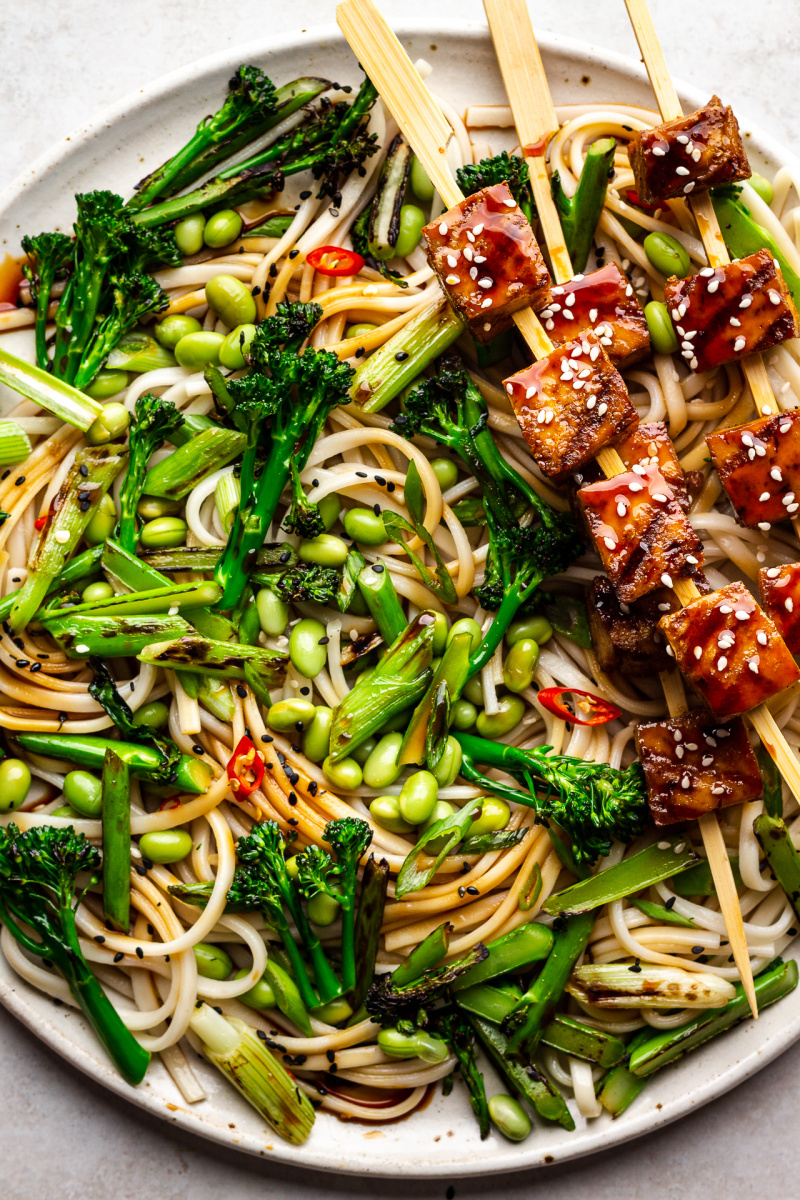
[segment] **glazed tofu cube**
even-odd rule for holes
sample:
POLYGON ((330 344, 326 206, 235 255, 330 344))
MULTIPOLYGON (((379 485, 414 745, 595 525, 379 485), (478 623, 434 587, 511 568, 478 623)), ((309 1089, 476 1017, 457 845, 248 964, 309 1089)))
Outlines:
POLYGON ((665 286, 665 300, 680 340, 682 355, 692 371, 705 371, 749 354, 761 352, 798 335, 798 314, 777 261, 767 249, 717 268, 706 267, 699 274, 680 279, 672 276, 665 286))
POLYGON ((776 567, 764 568, 759 571, 759 584, 764 611, 771 618, 791 653, 796 654, 800 653, 800 561, 776 567))
POLYGON ((723 720, 747 712, 800 679, 800 671, 772 620, 763 612, 743 583, 737 581, 717 591, 701 597, 677 612, 661 619, 660 626, 668 638, 677 665, 717 719, 723 720))
POLYGON ((698 194, 721 184, 750 178, 751 172, 735 116, 729 106, 724 106, 717 96, 713 96, 707 106, 689 115, 634 134, 628 145, 628 156, 635 178, 638 197, 645 204, 654 205, 672 198, 698 194))
POLYGON ((763 791, 762 775, 742 721, 738 718, 726 725, 720 726, 707 710, 697 710, 685 716, 658 722, 640 723, 636 731, 636 745, 646 779, 650 809, 655 823, 662 826, 695 819, 712 810, 760 798, 763 791))
POLYGON ((654 675, 675 665, 666 652, 667 643, 657 624, 661 617, 678 609, 680 604, 673 592, 665 588, 660 588, 630 605, 620 601, 609 579, 604 576, 597 576, 590 585, 586 607, 593 646, 600 666, 606 672, 616 671, 626 676, 654 675))
POLYGON ((677 501, 671 488, 657 468, 638 466, 630 472, 582 488, 578 494, 593 538, 607 573, 621 600, 628 604, 660 586, 670 588, 677 579, 690 576, 703 564, 702 544, 677 501))
POLYGON ((572 339, 585 330, 593 331, 613 363, 618 366, 629 365, 649 354, 650 338, 644 312, 635 295, 628 279, 615 264, 611 263, 588 275, 578 275, 565 284, 551 287, 551 301, 538 315, 554 343, 559 344, 572 339))
POLYGON ((800 509, 800 455, 800 410, 757 419, 747 424, 708 435, 706 439, 714 466, 742 525, 768 531, 773 523, 793 517, 800 509))
POLYGON ((535 460, 544 474, 559 481, 591 461, 602 447, 614 445, 631 431, 638 422, 638 415, 630 399, 624 382, 593 334, 585 333, 581 337, 556 348, 536 363, 506 380, 505 385, 521 429, 535 460))
POLYGON ((549 299, 550 277, 530 225, 515 201, 506 182, 485 188, 471 195, 422 230, 428 245, 428 258, 456 311, 468 324, 475 339, 484 343, 512 325, 511 314, 525 307, 541 309, 549 299))

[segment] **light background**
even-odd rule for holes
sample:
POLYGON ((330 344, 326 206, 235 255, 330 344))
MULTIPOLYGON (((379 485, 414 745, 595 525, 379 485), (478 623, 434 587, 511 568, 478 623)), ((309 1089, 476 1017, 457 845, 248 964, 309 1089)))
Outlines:
MULTIPOLYGON (((191 1196, 191 1200, 303 1200, 383 1194, 388 1200, 446 1200, 448 1182, 364 1180, 291 1170, 235 1154, 170 1129, 70 1069, 0 1008, 0 1195, 3 1200, 126 1200, 148 1194, 165 1200, 191 1196)), ((0 188, 12 180, 33 158, 98 111, 157 77, 224 48, 334 22, 334 0, 127 0, 6 0, 0 11, 0 188)), ((796 1046, 751 1081, 702 1110, 653 1135, 602 1155, 525 1175, 455 1181, 455 1198, 518 1200, 554 1192, 560 1200, 640 1200, 646 1194, 664 1200, 726 1200, 733 1196, 794 1197, 799 1193, 800 1046, 796 1046)), ((797 58, 800 43, 800 14, 795 0, 650 0, 670 66, 678 78, 709 93, 716 89, 746 123, 758 125, 799 152, 797 58)), ((559 33, 628 55, 638 53, 621 0, 541 0, 531 5, 538 29, 559 33)), ((407 24, 439 13, 444 30, 452 20, 484 22, 479 0, 383 0, 389 21, 407 24)))

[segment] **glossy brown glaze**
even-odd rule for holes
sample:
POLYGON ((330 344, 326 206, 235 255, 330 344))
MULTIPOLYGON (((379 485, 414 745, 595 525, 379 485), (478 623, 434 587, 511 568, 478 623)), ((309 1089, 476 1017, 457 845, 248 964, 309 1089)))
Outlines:
POLYGON ((659 624, 667 637, 679 668, 717 718, 726 719, 747 712, 800 679, 800 671, 773 622, 759 606, 742 582, 737 581, 717 591, 694 601, 678 612, 663 618, 659 624))
POLYGON ((625 383, 592 333, 585 333, 579 338, 555 349, 536 363, 505 380, 504 384, 523 434, 540 469, 551 478, 561 480, 592 460, 602 447, 614 445, 636 426, 639 417, 629 398, 625 383))
POLYGON ((703 563, 702 544, 658 468, 638 466, 630 472, 583 488, 578 493, 594 542, 609 577, 620 599, 626 603, 636 600, 659 587, 672 587, 674 580, 691 576, 703 563))
POLYGON ((676 329, 682 355, 692 371, 704 371, 753 353, 761 352, 798 335, 798 314, 777 262, 768 250, 761 251, 718 268, 706 267, 698 274, 681 279, 672 276, 665 285, 665 300, 676 329))
POLYGON ((800 653, 800 561, 778 567, 764 568, 759 571, 759 586, 764 610, 774 623, 792 655, 800 653))
POLYGON ((726 806, 760 798, 763 791, 762 776, 742 721, 737 719, 721 726, 706 709, 701 709, 681 717, 655 722, 640 723, 636 730, 636 747, 646 778, 650 809, 655 823, 662 826, 699 818, 705 813, 726 806))
POLYGON ((601 575, 594 578, 588 591, 586 608, 593 646, 600 666, 605 672, 618 672, 626 676, 652 676, 675 665, 666 652, 667 642, 657 625, 661 617, 678 609, 679 603, 673 591, 665 588, 659 588, 630 605, 620 601, 609 579, 601 575))
POLYGON ((713 96, 707 106, 691 114, 634 134, 628 145, 628 156, 635 178, 638 197, 644 204, 655 205, 668 199, 696 194, 722 184, 749 178, 751 171, 735 117, 730 107, 723 105, 717 96, 713 96))
POLYGON ((742 525, 768 531, 772 524, 793 517, 800 509, 800 456, 800 412, 794 411, 757 419, 744 425, 710 434, 706 439, 713 464, 742 525))
POLYGON ((628 279, 615 264, 611 263, 589 275, 578 275, 566 283, 552 286, 550 303, 538 314, 553 343, 560 344, 574 338, 584 330, 592 330, 613 363, 619 366, 631 364, 649 354, 650 338, 644 312, 635 295, 628 279))
POLYGON ((530 225, 515 202, 506 182, 479 190, 468 197, 422 230, 428 246, 428 260, 438 276, 455 310, 466 320, 475 339, 484 343, 512 325, 511 314, 527 306, 540 310, 549 299, 550 277, 530 225))

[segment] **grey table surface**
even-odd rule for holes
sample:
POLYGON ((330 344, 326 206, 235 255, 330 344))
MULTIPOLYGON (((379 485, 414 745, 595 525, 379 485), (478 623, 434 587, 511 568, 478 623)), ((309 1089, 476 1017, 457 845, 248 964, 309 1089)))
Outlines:
MULTIPOLYGON (((745 1085, 662 1131, 604 1154, 543 1171, 488 1180, 460 1180, 450 1192, 446 1182, 364 1180, 273 1166, 230 1152, 170 1129, 92 1083, 54 1055, 0 1008, 0 1197, 4 1200, 123 1200, 149 1192, 164 1200, 191 1195, 192 1200, 249 1200, 266 1194, 278 1200, 383 1195, 394 1200, 505 1195, 514 1200, 556 1190, 560 1199, 635 1200, 647 1193, 669 1198, 716 1200, 733 1195, 797 1196, 800 1045, 795 1046, 745 1085)), ((234 6, 207 0, 33 0, 15 4, 0 7, 0 111, 3 121, 0 188, 56 140, 139 86, 207 54, 245 42, 249 32, 284 34, 333 21, 335 0, 239 0, 234 6)), ((716 89, 745 118, 800 150, 795 126, 800 18, 795 0, 708 0, 651 0, 667 56, 675 75, 710 93, 716 89)), ((632 56, 637 52, 621 0, 540 0, 532 5, 538 29, 563 33, 632 56)), ((385 0, 383 7, 390 20, 412 23, 415 16, 439 15, 444 29, 452 19, 483 19, 479 0, 385 0)))

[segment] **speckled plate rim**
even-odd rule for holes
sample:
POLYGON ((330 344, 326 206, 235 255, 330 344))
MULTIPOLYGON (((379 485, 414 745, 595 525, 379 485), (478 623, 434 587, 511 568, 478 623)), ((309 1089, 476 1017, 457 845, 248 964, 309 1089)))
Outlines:
MULTIPOLYGON (((111 1067, 78 1014, 54 1003, 20 979, 0 954, 0 1003, 49 1047, 96 1082, 143 1109, 185 1131, 237 1150, 297 1167, 388 1177, 450 1177, 514 1171, 564 1161, 610 1148, 668 1124, 728 1091, 760 1070, 800 1038, 800 990, 763 1014, 758 1023, 748 1022, 652 1080, 630 1111, 616 1123, 605 1116, 569 1135, 557 1127, 538 1127, 527 1142, 513 1146, 492 1134, 486 1143, 478 1141, 467 1105, 451 1095, 444 1110, 438 1097, 427 1109, 381 1132, 397 1146, 397 1155, 380 1143, 362 1144, 364 1126, 342 1124, 322 1113, 308 1143, 296 1149, 265 1131, 251 1109, 223 1083, 221 1089, 211 1068, 199 1068, 211 1098, 194 1107, 186 1106, 162 1066, 156 1063, 140 1088, 130 1088, 111 1067), (431 1141, 458 1135, 451 1154, 423 1149, 433 1129, 441 1131, 431 1141)), ((66 171, 78 148, 92 138, 99 138, 137 108, 174 98, 185 85, 246 60, 260 61, 303 48, 342 46, 342 37, 334 26, 318 26, 272 41, 228 49, 169 74, 132 93, 41 155, 0 194, 0 219, 24 194, 27 187, 50 171, 66 171)), ((589 69, 610 71, 616 79, 640 85, 645 76, 641 64, 621 55, 558 36, 542 35, 540 43, 546 63, 550 54, 570 56, 589 69)), ((435 20, 398 29, 400 36, 488 42, 488 29, 480 22, 449 22, 446 32, 435 20)), ((755 159, 789 166, 800 173, 800 161, 776 140, 743 122, 755 159)), ((679 85, 679 92, 692 107, 699 107, 707 98, 696 89, 679 85)))

